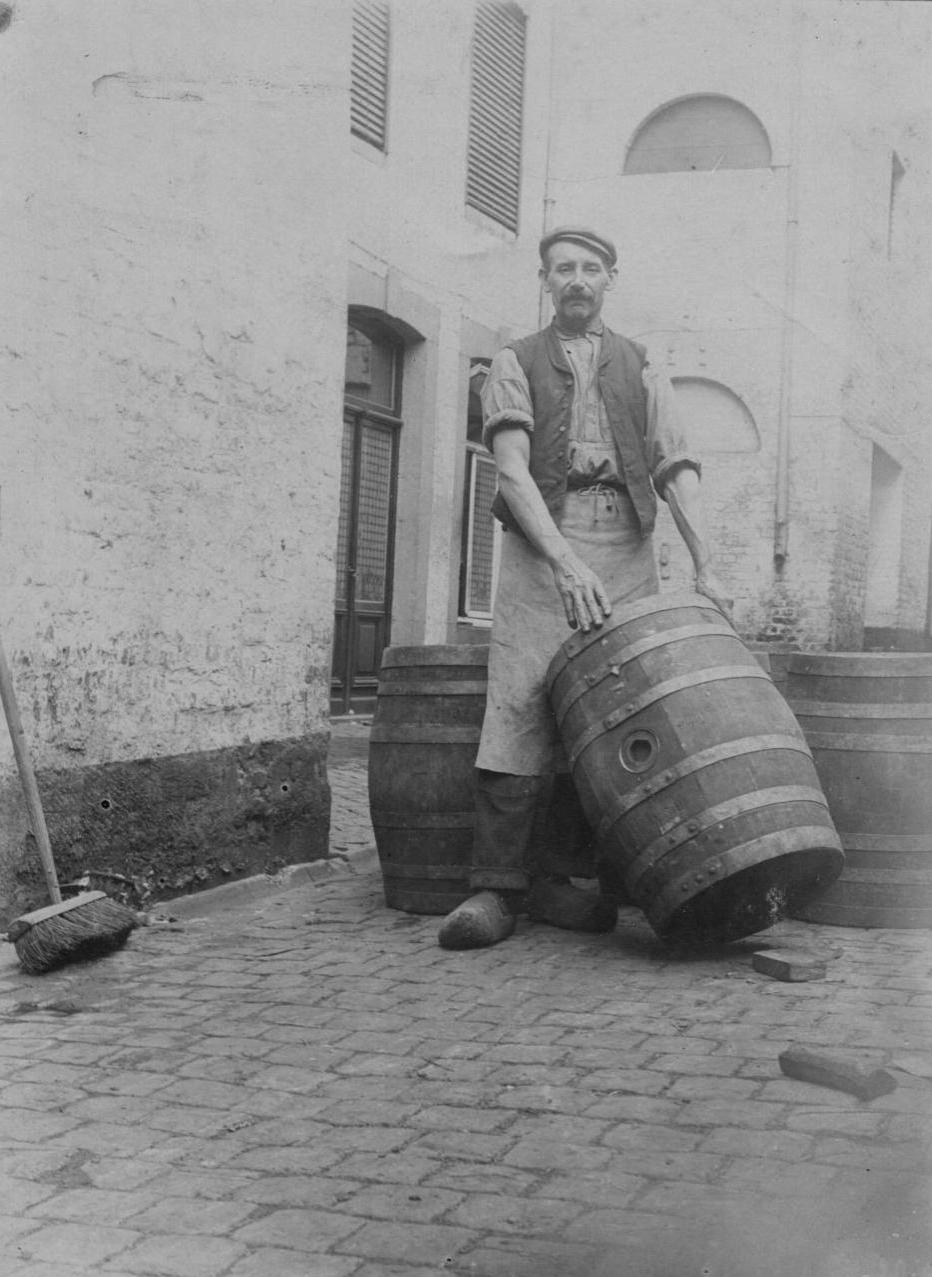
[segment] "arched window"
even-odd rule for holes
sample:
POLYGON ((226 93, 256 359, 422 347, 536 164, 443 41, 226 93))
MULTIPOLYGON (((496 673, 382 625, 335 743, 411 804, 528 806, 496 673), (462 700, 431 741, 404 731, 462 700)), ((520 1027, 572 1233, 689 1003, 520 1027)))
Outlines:
POLYGON ((704 378, 688 377, 674 377, 672 381, 676 391, 678 406, 689 431, 691 442, 700 455, 711 452, 754 453, 760 451, 760 438, 754 419, 742 400, 724 385, 704 378))
POLYGON ((738 101, 718 95, 697 95, 678 100, 661 108, 646 119, 635 133, 625 159, 624 174, 632 174, 769 167, 771 161, 771 147, 766 131, 755 115, 738 101))

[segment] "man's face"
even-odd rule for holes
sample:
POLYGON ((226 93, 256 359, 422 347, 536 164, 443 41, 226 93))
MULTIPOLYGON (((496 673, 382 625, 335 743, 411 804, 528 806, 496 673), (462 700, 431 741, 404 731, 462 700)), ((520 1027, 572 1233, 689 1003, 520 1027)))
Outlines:
POLYGON ((551 294, 557 322, 566 331, 582 332, 600 316, 605 292, 614 285, 617 273, 614 268, 610 269, 599 254, 569 240, 559 240, 550 247, 547 266, 540 269, 539 274, 545 290, 551 294))

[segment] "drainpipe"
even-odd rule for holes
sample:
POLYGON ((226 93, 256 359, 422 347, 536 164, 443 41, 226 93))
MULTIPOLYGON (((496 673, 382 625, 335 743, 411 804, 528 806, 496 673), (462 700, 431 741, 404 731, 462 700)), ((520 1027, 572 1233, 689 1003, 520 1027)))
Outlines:
POLYGON ((789 160, 787 172, 787 208, 785 234, 785 254, 784 294, 781 329, 780 391, 777 443, 774 542, 773 556, 777 573, 782 574, 788 554, 789 532, 793 350, 797 293, 797 280, 799 245, 799 118, 802 89, 802 54, 803 14, 799 7, 795 5, 792 18, 793 26, 792 54, 795 66, 795 74, 790 105, 789 135, 789 160))
POLYGON ((932 651, 932 530, 930 530, 929 560, 928 565, 927 596, 925 626, 925 646, 927 651, 932 651))
MULTIPOLYGON (((551 194, 551 172, 553 137, 555 67, 555 48, 553 15, 548 12, 549 67, 544 184, 542 207, 541 238, 551 229, 554 199, 551 194)), ((541 284, 539 292, 538 328, 543 329, 549 322, 549 299, 541 284)))

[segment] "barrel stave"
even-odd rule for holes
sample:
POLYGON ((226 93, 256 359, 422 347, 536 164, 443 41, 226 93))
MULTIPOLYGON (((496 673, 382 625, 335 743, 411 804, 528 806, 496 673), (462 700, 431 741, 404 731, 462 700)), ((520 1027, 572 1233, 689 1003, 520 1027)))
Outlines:
POLYGON ((805 903, 795 914, 807 920, 851 927, 932 928, 932 655, 920 653, 797 653, 790 661, 787 694, 810 744, 818 772, 846 852, 846 866, 840 878, 821 896, 805 903))
POLYGON ((430 646, 386 649, 380 674, 377 703, 370 735, 368 784, 370 812, 383 878, 386 905, 412 913, 445 914, 467 897, 474 822, 475 762, 485 705, 487 648, 469 645, 430 646))
POLYGON ((697 596, 654 597, 616 615, 600 635, 570 639, 550 669, 551 695, 581 801, 613 868, 659 933, 672 937, 700 933, 707 939, 732 939, 773 924, 787 909, 828 884, 839 872, 843 857, 803 732, 759 662, 709 602, 697 596))

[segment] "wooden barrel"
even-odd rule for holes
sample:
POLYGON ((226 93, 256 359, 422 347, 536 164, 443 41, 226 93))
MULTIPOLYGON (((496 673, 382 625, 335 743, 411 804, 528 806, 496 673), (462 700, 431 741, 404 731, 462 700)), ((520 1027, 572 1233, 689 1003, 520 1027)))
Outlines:
POLYGON ((690 592, 654 595, 616 613, 602 629, 572 636, 552 661, 548 674, 551 698, 582 805, 628 893, 660 935, 672 940, 722 942, 763 930, 831 882, 842 869, 843 856, 802 730, 768 675, 723 616, 708 600, 690 592))
POLYGON ((444 914, 467 898, 474 822, 475 762, 486 699, 488 648, 483 645, 429 645, 418 647, 389 647, 383 654, 370 740, 368 781, 370 812, 383 878, 386 905, 413 913, 444 914))
POLYGON ((787 694, 808 741, 847 858, 844 872, 826 892, 795 911, 796 916, 815 922, 861 927, 932 928, 932 653, 796 653, 790 661, 787 694))
POLYGON ((785 697, 788 674, 788 665, 794 650, 785 645, 776 645, 753 641, 745 643, 748 648, 767 672, 778 691, 785 697))

